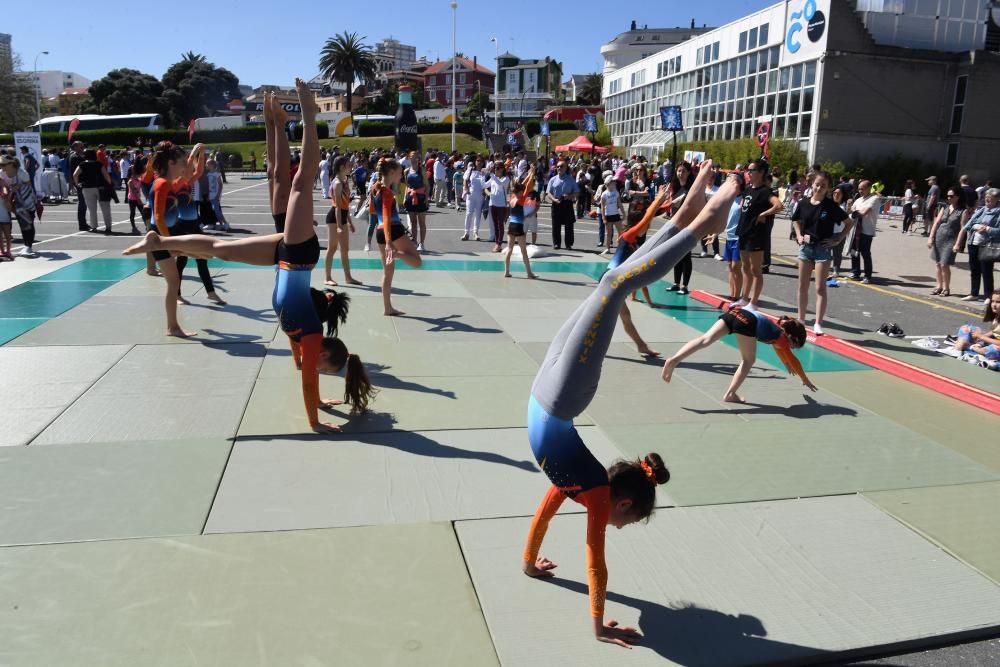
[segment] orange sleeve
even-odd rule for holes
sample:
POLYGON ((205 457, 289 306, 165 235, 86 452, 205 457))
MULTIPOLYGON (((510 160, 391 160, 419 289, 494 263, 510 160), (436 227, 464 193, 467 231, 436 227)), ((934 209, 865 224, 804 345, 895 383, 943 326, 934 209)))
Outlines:
POLYGON ((621 234, 621 238, 633 246, 635 246, 638 238, 645 234, 655 215, 659 206, 666 197, 662 195, 658 195, 651 205, 647 208, 643 217, 638 223, 621 234))
POLYGON ((302 363, 301 378, 303 395, 306 411, 310 426, 319 425, 318 410, 320 402, 319 391, 319 380, 318 361, 321 351, 322 335, 317 333, 303 336, 300 343, 302 350, 302 363))
POLYGON ((592 617, 603 618, 606 595, 608 573, 605 558, 605 536, 610 510, 610 486, 599 486, 577 495, 576 500, 587 507, 587 574, 592 617))
POLYGON ((391 190, 385 188, 382 193, 382 222, 380 227, 386 234, 387 239, 388 237, 388 226, 391 226, 392 207, 394 203, 394 198, 391 194, 391 190), (386 196, 388 193, 390 196, 386 196))
POLYGON ((523 556, 525 563, 533 564, 536 560, 547 530, 550 520, 557 512, 566 497, 559 491, 558 487, 551 485, 548 491, 537 509, 531 524, 528 539, 523 556))
POLYGON ((534 187, 535 183, 535 178, 533 175, 529 175, 524 183, 524 187, 523 192, 526 195, 532 191, 534 187))
POLYGON ((293 357, 294 365, 295 363, 296 368, 301 370, 302 366, 302 355, 301 346, 299 342, 289 338, 289 341, 293 357))
POLYGON ((154 200, 154 219, 158 233, 162 236, 169 236, 169 230, 166 223, 166 218, 167 200, 171 190, 171 183, 165 179, 159 179, 154 182, 153 188, 154 200))
POLYGON ((810 382, 800 362, 792 351, 786 336, 783 333, 779 338, 772 343, 776 353, 790 374, 800 377, 805 384, 810 382))

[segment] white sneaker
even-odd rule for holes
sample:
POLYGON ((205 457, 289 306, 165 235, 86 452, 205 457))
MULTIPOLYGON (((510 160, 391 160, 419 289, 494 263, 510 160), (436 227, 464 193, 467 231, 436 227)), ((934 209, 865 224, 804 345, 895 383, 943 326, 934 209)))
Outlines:
POLYGON ((742 298, 738 300, 730 303, 727 307, 727 309, 742 308, 747 306, 748 302, 742 298))
POLYGON ((813 327, 813 331, 814 335, 819 336, 823 336, 825 333, 820 323, 816 322, 813 327))
POLYGON ((30 257, 35 256, 33 252, 29 247, 25 246, 17 254, 17 256, 22 257, 30 257))
POLYGON ((705 251, 701 251, 699 254, 699 257, 702 258, 709 256, 707 255, 709 254, 705 251))
POLYGON ((758 311, 758 307, 754 304, 750 302, 742 306, 742 309, 745 310, 753 312, 757 312, 758 311))
POLYGON ((417 251, 420 252, 424 252, 424 248, 422 243, 421 243, 417 245, 417 251))
POLYGON ((719 254, 715 254, 713 258, 717 261, 723 261, 723 257, 719 254))
POLYGON ((370 252, 370 245, 366 243, 364 247, 364 251, 366 252, 370 252))

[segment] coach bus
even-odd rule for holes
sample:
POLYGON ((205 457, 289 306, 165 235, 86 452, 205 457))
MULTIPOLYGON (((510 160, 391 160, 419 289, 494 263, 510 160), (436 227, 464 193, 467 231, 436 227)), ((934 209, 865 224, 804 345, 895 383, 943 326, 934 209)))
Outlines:
POLYGON ((74 118, 79 119, 80 123, 77 131, 115 129, 158 130, 164 127, 162 116, 158 114, 99 115, 82 114, 74 116, 54 116, 43 119, 31 125, 28 130, 33 131, 66 133, 74 118))

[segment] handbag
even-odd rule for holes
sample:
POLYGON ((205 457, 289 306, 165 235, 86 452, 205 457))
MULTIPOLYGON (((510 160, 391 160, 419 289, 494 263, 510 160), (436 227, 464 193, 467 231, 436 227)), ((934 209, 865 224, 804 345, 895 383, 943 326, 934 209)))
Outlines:
POLYGON ((979 262, 996 262, 1000 261, 1000 240, 995 240, 983 245, 979 246, 978 256, 979 262))

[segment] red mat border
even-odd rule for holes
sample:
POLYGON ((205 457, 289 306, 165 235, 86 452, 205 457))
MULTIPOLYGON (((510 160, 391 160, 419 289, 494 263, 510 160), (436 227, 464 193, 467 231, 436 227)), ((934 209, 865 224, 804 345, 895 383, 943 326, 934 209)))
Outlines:
MULTIPOLYGON (((846 357, 892 375, 992 413, 1000 415, 1000 396, 987 391, 870 350, 854 343, 827 334, 819 337, 809 335, 808 341, 822 348, 846 357)), ((729 303, 729 300, 701 290, 691 290, 690 295, 694 299, 720 309, 729 303)))

